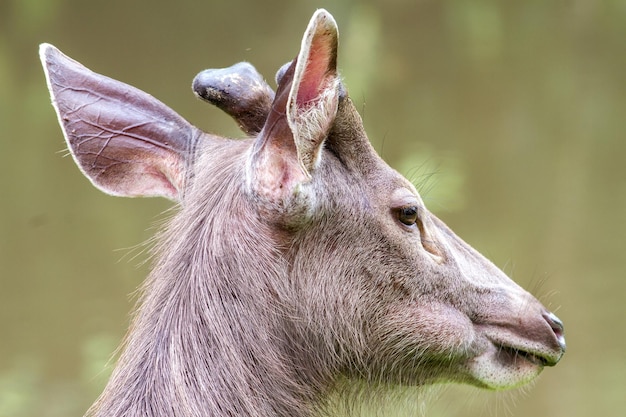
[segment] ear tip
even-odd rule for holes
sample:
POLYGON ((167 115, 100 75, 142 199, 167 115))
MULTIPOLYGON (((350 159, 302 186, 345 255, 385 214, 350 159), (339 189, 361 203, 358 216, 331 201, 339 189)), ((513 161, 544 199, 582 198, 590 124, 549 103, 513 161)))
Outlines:
POLYGON ((312 19, 321 23, 324 22, 329 22, 329 24, 336 24, 335 20, 331 13, 326 10, 327 9, 321 8, 315 11, 312 19))
POLYGON ((41 60, 44 64, 52 58, 58 51, 58 49, 52 45, 47 43, 43 43, 39 45, 39 55, 41 60))
POLYGON ((50 50, 54 50, 58 49, 51 44, 44 42, 39 45, 39 49, 40 53, 42 53, 50 50))
POLYGON ((311 19, 310 25, 316 27, 317 31, 326 31, 330 30, 336 33, 338 32, 338 26, 334 18, 327 10, 321 8, 316 10, 311 19))
POLYGON ((53 44, 43 43, 39 45, 39 54, 42 65, 47 75, 50 70, 51 72, 53 67, 71 67, 74 62, 73 60, 64 54, 57 48, 53 44))

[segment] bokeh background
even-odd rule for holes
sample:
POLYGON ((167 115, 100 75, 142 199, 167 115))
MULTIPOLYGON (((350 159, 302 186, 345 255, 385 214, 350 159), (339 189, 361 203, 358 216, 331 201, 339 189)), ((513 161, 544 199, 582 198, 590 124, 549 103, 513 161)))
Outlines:
MULTIPOLYGON (((626 220, 626 2, 581 0, 473 1, 326 1, 2 0, 0 8, 0 417, 79 417, 99 394, 111 370, 110 359, 127 328, 134 292, 148 271, 142 245, 154 232, 154 225, 172 204, 162 200, 109 198, 92 187, 67 156, 36 53, 39 42, 49 42, 96 71, 132 84, 156 96, 203 130, 241 137, 230 118, 196 99, 189 88, 193 76, 203 68, 228 66, 243 59, 251 62, 271 81, 278 67, 294 56, 311 13, 318 7, 328 8, 340 26, 340 68, 353 99, 360 108, 372 142, 387 161, 418 184, 429 207, 463 237, 556 311, 566 324, 568 352, 557 368, 547 369, 532 387, 507 393, 494 393, 453 385, 425 403, 427 416, 531 416, 535 417, 622 416, 626 414, 626 220)), ((393 403, 385 411, 401 411, 393 403)))

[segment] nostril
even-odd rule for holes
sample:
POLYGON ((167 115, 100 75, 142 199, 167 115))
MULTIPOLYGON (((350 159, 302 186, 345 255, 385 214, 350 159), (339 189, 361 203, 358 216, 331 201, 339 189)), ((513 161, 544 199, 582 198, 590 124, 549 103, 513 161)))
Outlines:
POLYGON ((554 314, 550 312, 547 312, 543 314, 544 319, 548 322, 556 337, 559 344, 564 351, 566 346, 564 335, 564 326, 562 321, 554 314))

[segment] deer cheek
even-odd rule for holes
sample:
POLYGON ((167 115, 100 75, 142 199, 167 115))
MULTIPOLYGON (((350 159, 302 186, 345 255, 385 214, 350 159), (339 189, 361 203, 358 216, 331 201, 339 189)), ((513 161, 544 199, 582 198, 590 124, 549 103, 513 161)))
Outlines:
POLYGON ((455 308, 441 303, 428 301, 424 302, 417 301, 413 306, 397 306, 391 313, 391 327, 402 331, 408 342, 416 345, 425 356, 437 356, 442 355, 450 360, 464 357, 475 339, 475 335, 472 324, 468 317, 455 308))

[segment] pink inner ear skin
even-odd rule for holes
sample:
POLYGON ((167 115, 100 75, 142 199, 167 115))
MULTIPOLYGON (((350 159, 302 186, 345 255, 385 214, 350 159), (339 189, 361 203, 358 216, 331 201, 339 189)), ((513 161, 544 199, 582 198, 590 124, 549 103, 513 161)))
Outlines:
POLYGON ((334 69, 331 66, 329 61, 333 55, 331 41, 324 36, 316 36, 311 45, 304 76, 299 87, 297 95, 297 104, 299 107, 303 106, 319 97, 320 93, 325 89, 330 78, 326 75, 330 72, 334 73, 334 69))

